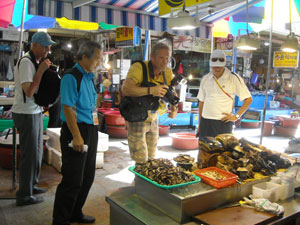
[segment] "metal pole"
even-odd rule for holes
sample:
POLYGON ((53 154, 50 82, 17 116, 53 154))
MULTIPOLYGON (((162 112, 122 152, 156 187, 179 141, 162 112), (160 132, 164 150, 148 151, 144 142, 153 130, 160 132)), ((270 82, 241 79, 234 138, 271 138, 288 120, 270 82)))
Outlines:
POLYGON ((23 9, 22 13, 21 26, 20 34, 19 43, 19 55, 18 55, 19 57, 17 58, 21 58, 22 50, 23 35, 24 29, 24 21, 25 17, 26 7, 27 0, 23 0, 23 9))
POLYGON ((13 176, 12 189, 15 190, 16 188, 16 177, 17 161, 17 150, 16 133, 16 128, 15 126, 12 128, 13 132, 13 163, 12 161, 13 165, 12 164, 13 168, 13 176))
POLYGON ((272 38, 273 20, 273 14, 274 0, 272 0, 271 11, 271 24, 270 29, 269 46, 268 63, 267 75, 266 82, 265 98, 264 105, 263 115, 261 129, 260 144, 262 144, 263 134, 264 129, 265 117, 267 105, 268 92, 269 84, 270 75, 271 65, 272 47, 272 38))

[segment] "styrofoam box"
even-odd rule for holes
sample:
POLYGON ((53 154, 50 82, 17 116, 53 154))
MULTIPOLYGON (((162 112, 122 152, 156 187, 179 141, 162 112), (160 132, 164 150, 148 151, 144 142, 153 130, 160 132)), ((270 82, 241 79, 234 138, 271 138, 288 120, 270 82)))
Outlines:
POLYGON ((280 107, 280 102, 278 101, 270 101, 269 104, 270 104, 270 108, 275 109, 280 107))
MULTIPOLYGON (((49 128, 46 130, 48 137, 49 135, 49 139, 47 142, 48 145, 53 148, 57 150, 57 151, 61 151, 60 144, 60 128, 49 128)), ((98 132, 98 143, 97 152, 103 152, 108 150, 109 135, 104 133, 98 132)))
MULTIPOLYGON (((61 158, 60 137, 60 128, 48 128, 47 131, 47 135, 49 136, 49 140, 45 143, 48 149, 46 156, 45 155, 47 163, 51 165, 55 168, 60 172, 61 172, 61 158)), ((104 160, 104 152, 108 150, 109 135, 99 132, 98 133, 98 143, 96 161, 96 168, 103 168, 104 160)))
POLYGON ((272 202, 277 202, 280 198, 281 185, 275 183, 267 182, 261 182, 263 183, 256 184, 252 186, 252 194, 254 199, 260 198, 264 198, 267 199, 272 202))
POLYGON ((192 102, 183 102, 182 109, 182 111, 191 111, 192 102))
POLYGON ((51 147, 46 144, 47 145, 46 158, 47 163, 51 165, 59 172, 61 172, 61 167, 62 163, 61 158, 61 152, 51 147))
MULTIPOLYGON (((49 165, 53 166, 58 172, 61 172, 61 167, 62 163, 61 158, 61 152, 60 152, 53 148, 47 145, 47 150, 45 155, 46 161, 49 165)), ((97 152, 96 159, 96 168, 99 169, 99 168, 103 168, 104 162, 104 152, 97 152)))

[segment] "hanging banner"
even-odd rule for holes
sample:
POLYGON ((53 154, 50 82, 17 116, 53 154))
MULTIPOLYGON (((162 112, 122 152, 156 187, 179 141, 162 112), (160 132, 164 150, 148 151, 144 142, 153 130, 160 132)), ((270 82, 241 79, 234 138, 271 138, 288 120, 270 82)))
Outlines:
POLYGON ((197 37, 193 37, 192 47, 192 51, 196 52, 209 53, 211 52, 211 40, 199 38, 197 37))
POLYGON ((273 60, 273 67, 277 67, 292 68, 297 68, 298 66, 299 56, 298 51, 294 53, 291 53, 279 51, 275 51, 274 53, 273 60))
POLYGON ((216 49, 227 50, 231 50, 233 49, 234 39, 232 35, 230 34, 226 37, 228 38, 215 37, 214 40, 215 47, 216 49))
POLYGON ((120 47, 133 46, 134 35, 134 31, 133 28, 129 27, 119 27, 117 28, 116 29, 116 34, 115 45, 116 47, 120 47))
POLYGON ((173 41, 173 46, 174 50, 178 50, 191 51, 192 48, 193 38, 189 36, 174 36, 173 41))
MULTIPOLYGON (((160 16, 171 13, 171 9, 175 10, 173 11, 177 11, 181 9, 182 9, 184 0, 159 0, 159 16, 160 16)), ((208 2, 212 0, 187 0, 189 1, 185 1, 185 7, 191 7, 189 6, 199 5, 205 2, 208 2)))
POLYGON ((173 39, 173 46, 174 50, 192 51, 197 52, 210 53, 211 51, 211 41, 207 39, 197 38, 198 37, 184 36, 175 36, 173 39))

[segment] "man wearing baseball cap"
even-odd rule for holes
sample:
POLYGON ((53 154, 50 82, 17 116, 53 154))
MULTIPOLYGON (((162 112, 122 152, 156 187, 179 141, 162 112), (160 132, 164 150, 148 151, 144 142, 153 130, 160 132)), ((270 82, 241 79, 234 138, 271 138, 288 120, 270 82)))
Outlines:
POLYGON ((18 62, 16 68, 14 76, 15 84, 15 96, 12 108, 12 114, 14 123, 19 132, 19 137, 21 153, 19 175, 19 188, 16 194, 16 205, 19 206, 34 204, 42 202, 44 198, 34 196, 34 195, 46 192, 46 189, 37 186, 39 178, 40 170, 42 161, 43 147, 42 134, 43 136, 42 112, 42 108, 35 103, 33 95, 38 89, 42 76, 51 64, 50 60, 46 59, 41 62, 42 59, 46 58, 50 50, 51 45, 56 43, 51 40, 50 35, 44 32, 37 32, 32 36, 31 47, 30 51, 25 54, 18 62))
POLYGON ((223 133, 232 133, 232 126, 235 121, 239 119, 248 108, 252 102, 252 97, 242 78, 225 67, 226 63, 226 56, 223 50, 214 50, 211 55, 210 62, 211 71, 202 78, 197 98, 199 99, 199 120, 198 133, 199 137, 209 136, 213 137, 223 133), (237 95, 243 103, 239 110, 234 115, 232 111, 234 104, 235 95, 237 95))

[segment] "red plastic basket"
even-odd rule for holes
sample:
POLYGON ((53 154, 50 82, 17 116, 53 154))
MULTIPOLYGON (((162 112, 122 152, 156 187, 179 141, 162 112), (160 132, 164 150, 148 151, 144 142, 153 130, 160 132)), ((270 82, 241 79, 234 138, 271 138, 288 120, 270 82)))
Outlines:
POLYGON ((219 189, 222 188, 230 186, 235 184, 238 177, 238 176, 229 172, 223 170, 216 167, 207 167, 209 168, 201 169, 194 171, 195 175, 199 176, 203 181, 205 183, 219 189), (207 172, 209 171, 214 171, 226 178, 221 180, 217 180, 209 177, 201 173, 207 172))

